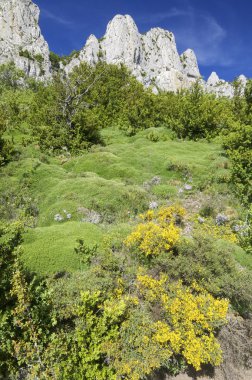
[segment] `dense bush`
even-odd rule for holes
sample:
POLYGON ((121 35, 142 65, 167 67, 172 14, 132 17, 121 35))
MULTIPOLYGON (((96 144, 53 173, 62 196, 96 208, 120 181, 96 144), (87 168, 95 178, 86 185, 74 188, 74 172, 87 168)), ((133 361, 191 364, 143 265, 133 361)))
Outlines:
POLYGON ((40 87, 35 96, 30 122, 35 126, 34 131, 38 136, 41 149, 51 149, 58 152, 64 147, 74 152, 84 149, 93 144, 102 143, 99 133, 100 128, 116 125, 128 134, 134 134, 139 130, 158 125, 159 121, 155 111, 156 103, 156 98, 150 91, 146 91, 136 79, 132 77, 126 68, 100 63, 95 67, 91 67, 86 64, 82 64, 71 73, 68 78, 63 78, 61 74, 56 75, 50 85, 40 87))
POLYGON ((0 65, 0 94, 3 90, 10 89, 15 89, 19 88, 20 84, 22 84, 25 78, 25 73, 21 70, 17 69, 13 63, 9 63, 9 64, 0 65))
POLYGON ((169 252, 178 240, 180 235, 180 230, 179 226, 186 211, 183 208, 171 206, 162 209, 155 213, 153 210, 149 210, 146 214, 140 216, 144 222, 137 225, 135 229, 127 238, 125 242, 126 246, 133 248, 145 257, 150 257, 156 256, 163 252, 169 252))
POLYGON ((120 378, 140 380, 162 366, 169 370, 177 362, 176 370, 179 371, 182 362, 191 364, 198 370, 203 363, 219 364, 221 360, 221 352, 220 347, 214 335, 215 331, 225 323, 228 304, 227 300, 216 300, 195 283, 190 287, 185 287, 179 282, 170 282, 165 275, 161 274, 159 278, 154 278, 146 273, 142 272, 137 274, 130 286, 130 293, 127 289, 129 285, 121 278, 117 278, 117 285, 107 293, 99 291, 87 291, 82 293, 80 303, 74 312, 75 318, 74 330, 69 333, 62 331, 51 344, 51 369, 57 378, 66 379, 70 376, 74 379, 115 379, 120 378))
POLYGON ((49 56, 51 64, 52 70, 54 71, 58 71, 60 68, 61 57, 55 53, 51 51, 50 50, 50 54, 49 56))
POLYGON ((183 279, 183 283, 190 284, 196 280, 202 286, 215 296, 220 297, 227 297, 235 309, 246 316, 251 309, 252 280, 251 273, 245 269, 242 271, 238 268, 237 264, 232 255, 232 251, 235 251, 235 245, 222 241, 218 241, 200 231, 191 239, 181 239, 176 246, 174 255, 170 256, 169 261, 165 254, 159 256, 156 260, 156 264, 164 271, 174 279, 183 279))
POLYGON ((8 227, 2 224, 0 226, 0 274, 1 272, 0 281, 0 303, 1 307, 0 318, 0 375, 6 376, 8 372, 8 368, 12 366, 15 361, 10 352, 12 347, 11 342, 12 329, 13 325, 11 323, 11 311, 13 310, 14 302, 13 298, 11 296, 12 283, 11 282, 15 265, 15 262, 17 258, 17 248, 21 241, 21 231, 19 227, 10 226, 8 227))
MULTIPOLYGON (((17 248, 21 240, 21 229, 15 226, 1 228, 1 303, 2 307, 0 329, 1 351, 1 372, 7 378, 21 373, 28 378, 66 379, 70 376, 74 379, 91 379, 95 377, 102 379, 122 377, 139 380, 161 367, 173 372, 178 372, 182 366, 190 364, 197 370, 204 364, 218 365, 221 361, 221 350, 214 333, 225 323, 228 304, 227 300, 215 299, 200 284, 209 287, 211 292, 220 295, 216 289, 211 288, 210 283, 205 283, 199 275, 197 284, 194 279, 180 275, 176 278, 179 269, 174 265, 171 277, 164 274, 154 260, 152 269, 138 268, 134 257, 127 262, 118 257, 113 259, 95 250, 89 259, 90 268, 86 274, 88 281, 81 282, 84 292, 74 302, 70 313, 56 322, 48 291, 44 283, 29 279, 24 273, 19 261, 17 248), (107 277, 107 271, 110 277, 108 289, 99 279, 107 277), (84 290, 91 286, 93 290, 84 290)), ((158 212, 159 224, 180 223, 184 212, 179 208, 170 207, 158 212)), ((223 271, 223 262, 214 268, 214 273, 219 276, 216 268, 223 271)), ((57 314, 64 314, 63 310, 57 310, 57 314)), ((170 255, 166 256, 166 260, 172 260, 170 255)), ((214 261, 209 257, 209 263, 214 261)), ((159 260, 162 256, 160 251, 159 260)))
POLYGON ((40 86, 35 95, 30 117, 30 122, 34 127, 34 133, 38 136, 39 142, 41 148, 58 152, 65 148, 69 150, 77 152, 88 147, 93 144, 101 142, 99 131, 100 123, 99 125, 98 115, 94 112, 93 107, 89 102, 86 95, 94 77, 93 70, 87 66, 82 66, 80 70, 79 74, 73 75, 68 79, 63 79, 59 74, 55 77, 53 82, 47 86, 40 86))
MULTIPOLYGON (((140 216, 142 222, 138 224, 124 242, 126 246, 133 258, 137 257, 140 263, 148 266, 154 273, 165 272, 174 280, 182 280, 184 284, 188 285, 192 284, 195 280, 205 289, 213 295, 217 297, 225 297, 229 299, 233 307, 245 316, 251 311, 251 302, 252 280, 251 273, 245 269, 241 271, 233 257, 238 246, 233 243, 238 243, 238 238, 228 223, 223 225, 219 225, 212 223, 208 224, 208 219, 205 219, 203 224, 195 222, 193 237, 189 238, 183 237, 183 221, 187 216, 184 209, 179 206, 171 206, 158 210, 150 210, 146 213, 140 216)), ((242 238, 249 240, 251 235, 247 234, 242 238)))
POLYGON ((234 119, 235 117, 235 122, 231 124, 229 129, 224 131, 224 140, 223 144, 228 156, 231 160, 232 164, 232 176, 231 181, 236 193, 241 199, 244 204, 247 205, 251 204, 252 198, 252 129, 252 81, 248 80, 245 90, 242 90, 240 82, 235 81, 235 95, 232 100, 234 119))
MULTIPOLYGON (((245 111, 241 121, 244 121, 245 124, 250 124, 251 126, 252 120, 252 81, 251 79, 247 81, 246 87, 244 92, 245 104, 245 111)), ((241 114, 243 115, 243 113, 241 114)))
POLYGON ((23 72, 15 68, 14 64, 0 65, 0 165, 4 164, 8 162, 12 159, 15 154, 15 150, 12 141, 8 138, 6 136, 14 121, 17 117, 18 112, 17 107, 17 96, 18 90, 21 84, 24 83, 24 77, 25 77, 23 72))
POLYGON ((0 166, 10 161, 13 157, 15 151, 13 146, 12 142, 5 138, 4 135, 6 131, 6 121, 5 117, 1 111, 1 108, 0 110, 0 166))
POLYGON ((228 127, 232 116, 230 102, 225 99, 218 99, 213 95, 204 93, 200 83, 196 82, 189 90, 183 91, 177 94, 167 94, 161 95, 162 108, 161 109, 161 114, 167 127, 175 131, 179 138, 186 138, 194 140, 205 138, 211 138, 219 134, 223 129, 228 127))
POLYGON ((22 266, 20 258, 20 244, 22 241, 22 236, 23 228, 21 223, 15 223, 7 225, 0 224, 0 303, 1 307, 0 312, 0 376, 6 379, 11 379, 16 378, 21 374, 27 378, 34 378, 33 376, 40 375, 44 370, 43 356, 45 351, 46 344, 48 344, 48 336, 53 325, 53 315, 51 312, 51 306, 49 293, 44 282, 40 282, 35 278, 26 273, 22 266))
POLYGON ((232 163, 232 182, 234 187, 237 194, 242 200, 246 204, 250 204, 252 201, 252 125, 243 125, 239 123, 235 123, 226 135, 224 139, 224 146, 230 159, 232 163))

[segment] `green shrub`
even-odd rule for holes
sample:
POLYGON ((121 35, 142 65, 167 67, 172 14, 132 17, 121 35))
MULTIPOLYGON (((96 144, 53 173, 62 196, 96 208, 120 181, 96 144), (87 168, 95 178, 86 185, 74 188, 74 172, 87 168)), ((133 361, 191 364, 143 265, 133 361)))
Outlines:
POLYGON ((232 112, 230 102, 225 99, 218 99, 213 95, 204 93, 204 91, 200 83, 196 82, 190 89, 177 94, 169 94, 161 96, 161 113, 166 126, 171 129, 174 130, 179 138, 186 138, 196 140, 203 138, 211 138, 219 134, 221 130, 228 127, 232 119, 232 112))
POLYGON ((213 205, 211 204, 207 203, 203 205, 202 206, 199 211, 199 215, 203 217, 214 217, 216 215, 216 211, 213 205))
MULTIPOLYGON (((30 121, 35 126, 34 131, 38 136, 42 149, 52 149, 59 152, 65 146, 72 152, 77 152, 94 144, 102 143, 99 133, 99 129, 113 125, 117 125, 129 135, 133 135, 140 130, 160 125, 159 114, 155 112, 157 101, 156 97, 149 91, 144 89, 142 85, 136 79, 131 76, 126 68, 100 63, 95 67, 91 67, 84 63, 75 68, 68 78, 63 78, 59 75, 55 76, 53 82, 49 85, 40 87, 36 93, 30 121)), ((59 61, 52 55, 54 62, 59 61)), ((155 140, 155 131, 152 136, 155 140)))
POLYGON ((87 66, 83 66, 78 74, 73 74, 66 83, 60 76, 55 77, 54 81, 48 86, 41 86, 35 95, 34 101, 30 118, 31 123, 35 126, 34 131, 38 137, 40 146, 44 150, 52 149, 53 151, 60 152, 65 149, 78 153, 79 150, 87 148, 93 144, 102 142, 99 133, 99 120, 94 107, 92 107, 85 93, 93 79, 92 69, 87 66), (82 80, 84 85, 80 87, 77 83, 82 80), (86 83, 87 78, 90 80, 86 83))
POLYGON ((0 95, 3 91, 4 90, 9 89, 13 90, 17 89, 25 78, 25 75, 23 71, 16 68, 14 64, 15 63, 10 63, 6 64, 0 65, 0 95))
POLYGON ((156 131, 152 131, 147 135, 147 139, 153 142, 158 142, 160 139, 159 133, 156 131))
POLYGON ((43 362, 43 357, 48 340, 49 333, 51 333, 53 325, 53 317, 49 293, 46 284, 27 274, 24 270, 20 261, 20 244, 22 240, 23 227, 21 223, 5 224, 0 223, 0 302, 1 306, 0 321, 0 376, 6 379, 16 378, 20 372, 26 373, 28 378, 33 378, 42 375, 46 367, 43 362))
POLYGON ((42 55, 40 54, 36 54, 35 56, 34 54, 34 58, 38 63, 42 64, 44 61, 44 59, 42 55))
POLYGON ((58 71, 60 69, 60 65, 61 57, 58 55, 51 51, 50 50, 50 54, 49 56, 51 64, 53 71, 58 71))
POLYGON ((195 280, 206 289, 215 296, 220 297, 227 297, 231 302, 234 308, 242 314, 246 316, 251 310, 252 278, 250 272, 245 269, 241 271, 233 257, 232 252, 236 250, 236 246, 226 241, 217 241, 212 238, 199 232, 193 239, 183 239, 176 245, 175 254, 170 260, 165 259, 165 254, 160 260, 156 260, 163 270, 174 279, 182 279, 186 284, 190 284, 195 280))
POLYGON ((232 164, 231 173, 231 182, 237 194, 242 200, 246 204, 250 204, 252 201, 252 125, 243 125, 236 122, 224 138, 224 147, 230 159, 232 164))
POLYGON ((8 119, 6 113, 4 109, 4 104, 0 104, 0 166, 10 161, 14 158, 15 150, 12 142, 10 141, 4 136, 7 129, 8 121, 8 119))
POLYGON ((26 58, 30 60, 33 60, 34 62, 34 58, 31 53, 27 50, 20 50, 19 52, 19 56, 22 57, 26 58))

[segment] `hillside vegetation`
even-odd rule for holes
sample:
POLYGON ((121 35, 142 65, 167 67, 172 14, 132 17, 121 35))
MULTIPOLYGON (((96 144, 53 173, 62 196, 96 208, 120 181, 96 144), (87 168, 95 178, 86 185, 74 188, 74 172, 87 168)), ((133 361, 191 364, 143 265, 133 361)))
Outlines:
POLYGON ((248 319, 251 313, 252 269, 251 251, 252 191, 252 82, 248 81, 244 95, 238 81, 234 84, 236 91, 234 99, 220 98, 204 93, 198 82, 189 90, 175 94, 160 92, 157 96, 137 82, 124 67, 102 64, 92 67, 83 64, 66 79, 59 71, 50 83, 35 82, 11 65, 0 66, 0 191, 1 195, 0 212, 2 222, 0 226, 0 375, 5 379, 144 379, 161 369, 173 375, 192 367, 197 371, 206 365, 219 366, 223 360, 217 332, 227 323, 227 314, 234 313, 248 319))

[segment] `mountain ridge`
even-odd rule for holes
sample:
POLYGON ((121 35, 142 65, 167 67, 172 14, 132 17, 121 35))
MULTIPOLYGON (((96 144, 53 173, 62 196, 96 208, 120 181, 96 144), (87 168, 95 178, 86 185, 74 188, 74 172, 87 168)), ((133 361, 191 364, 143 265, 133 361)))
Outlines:
MULTIPOLYGON (((159 27, 152 28, 144 34, 139 33, 136 23, 130 15, 116 15, 108 24, 106 31, 103 37, 98 39, 92 34, 89 36, 85 45, 80 51, 78 57, 74 57, 65 68, 67 74, 82 62, 86 62, 90 64, 94 65, 99 61, 103 61, 114 64, 122 63, 128 67, 136 78, 147 87, 152 86, 154 92, 163 91, 171 91, 175 92, 182 89, 187 89, 198 80, 206 92, 214 93, 218 96, 223 96, 232 97, 234 94, 234 87, 230 83, 220 79, 215 72, 211 73, 207 81, 204 81, 200 73, 196 55, 193 50, 189 48, 180 55, 178 54, 174 33, 159 27)), ((244 90, 247 79, 244 75, 240 75, 238 78, 244 90)))
MULTIPOLYGON (((93 65, 101 61, 111 64, 124 64, 145 87, 151 87, 153 92, 164 91, 171 91, 175 92, 182 89, 188 89, 195 81, 200 81, 206 92, 214 93, 218 96, 233 97, 235 88, 230 83, 220 79, 216 73, 212 73, 206 82, 201 77, 196 56, 193 50, 189 48, 179 56, 174 33, 156 26, 143 34, 140 33, 134 20, 130 15, 116 15, 108 24, 104 36, 99 39, 92 33, 88 38, 84 47, 79 51, 78 56, 74 56, 66 66, 61 65, 62 69, 68 74, 77 66, 83 62, 93 65)), ((49 47, 42 34, 38 22, 40 12, 38 6, 34 4, 32 0, 0 0, 0 64, 12 61, 28 75, 40 79, 51 79, 52 69, 49 54, 49 47)), ((239 79, 244 89, 247 79, 242 74, 239 79)))
POLYGON ((189 49, 182 54, 182 60, 178 52, 174 35, 170 32, 161 28, 153 28, 144 34, 140 34, 136 25, 132 17, 128 15, 116 15, 108 24, 105 35, 99 41, 93 34, 88 38, 85 46, 81 50, 78 58, 74 58, 66 67, 66 72, 69 73, 72 69, 83 61, 93 64, 96 64, 99 60, 114 64, 122 63, 129 68, 134 76, 147 87, 153 85, 162 90, 171 91, 175 91, 182 88, 188 88, 193 80, 200 79, 201 76, 199 71, 196 57, 193 51, 189 49))

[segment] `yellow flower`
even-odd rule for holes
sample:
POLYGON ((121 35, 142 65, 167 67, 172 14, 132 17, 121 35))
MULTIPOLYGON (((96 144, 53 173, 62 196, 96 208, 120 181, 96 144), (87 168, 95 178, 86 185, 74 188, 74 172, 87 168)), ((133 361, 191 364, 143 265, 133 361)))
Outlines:
POLYGON ((140 252, 146 256, 156 256, 163 252, 169 252, 178 240, 180 236, 180 228, 176 224, 185 214, 185 210, 178 206, 169 206, 171 207, 166 207, 155 213, 154 210, 150 210, 140 216, 143 222, 136 226, 135 230, 128 236, 124 242, 126 246, 131 248, 133 247, 138 248, 140 252))

